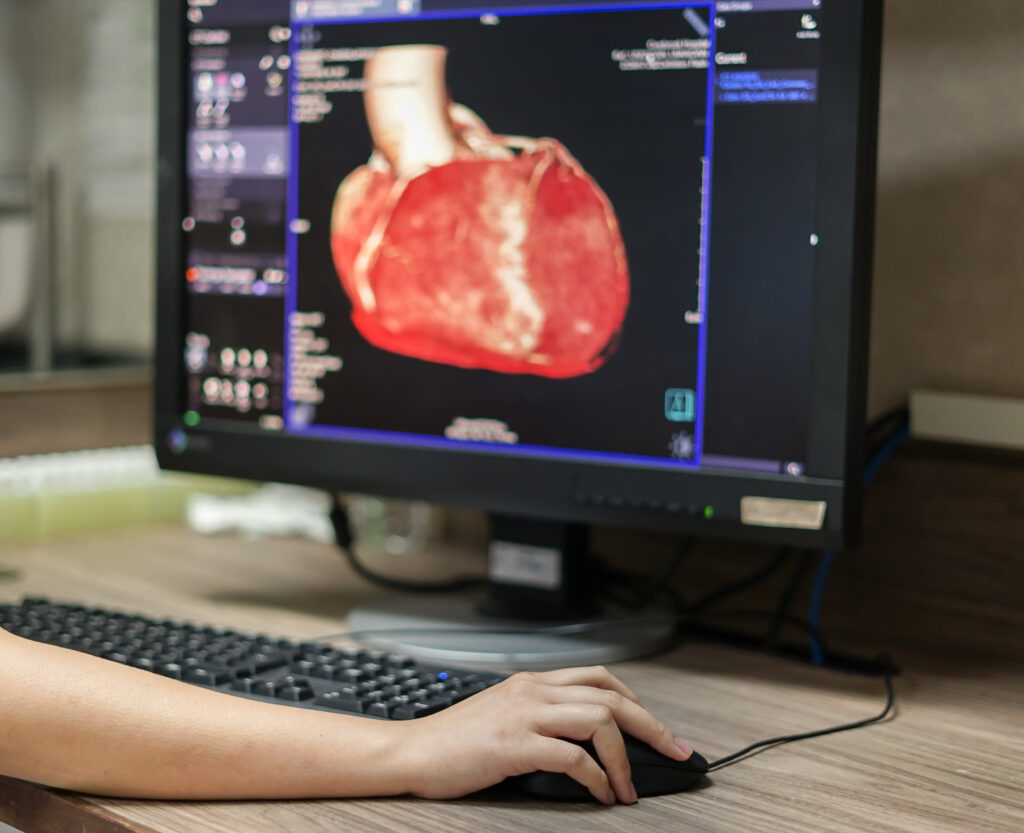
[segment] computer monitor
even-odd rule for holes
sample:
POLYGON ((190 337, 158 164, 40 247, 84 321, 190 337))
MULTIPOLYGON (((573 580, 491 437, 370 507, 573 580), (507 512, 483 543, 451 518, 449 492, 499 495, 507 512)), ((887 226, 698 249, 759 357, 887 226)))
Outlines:
MULTIPOLYGON (((862 459, 881 8, 869 0, 611 0, 160 0, 159 248, 156 433, 163 467, 476 507, 504 520, 500 538, 527 544, 574 541, 577 525, 624 526, 824 548, 847 546, 857 535, 862 459)), ((543 585, 556 579, 528 547, 494 552, 498 568, 543 585)))

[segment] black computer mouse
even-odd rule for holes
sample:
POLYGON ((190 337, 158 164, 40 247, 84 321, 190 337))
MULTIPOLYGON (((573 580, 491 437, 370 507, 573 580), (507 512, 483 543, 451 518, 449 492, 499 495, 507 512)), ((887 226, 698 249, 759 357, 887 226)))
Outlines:
MULTIPOLYGON (((632 777, 639 798, 680 792, 693 786, 705 776, 708 770, 708 761, 695 751, 688 760, 680 762, 661 754, 648 745, 628 735, 624 735, 627 755, 631 765, 632 777)), ((534 797, 568 801, 594 800, 586 787, 562 773, 536 772, 510 779, 508 783, 516 789, 534 797)), ((591 742, 578 742, 600 763, 591 742)))

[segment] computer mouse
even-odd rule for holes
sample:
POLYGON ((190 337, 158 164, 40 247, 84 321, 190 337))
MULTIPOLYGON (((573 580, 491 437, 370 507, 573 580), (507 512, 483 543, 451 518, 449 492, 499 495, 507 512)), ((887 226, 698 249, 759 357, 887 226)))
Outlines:
MULTIPOLYGON (((630 762, 633 782, 640 798, 680 792, 692 787, 704 777, 708 770, 708 761, 695 751, 687 761, 677 761, 662 754, 643 742, 624 734, 627 756, 630 762)), ((511 779, 507 782, 517 790, 534 797, 567 801, 594 800, 587 788, 563 773, 535 772, 511 779)), ((600 763, 592 743, 573 741, 580 744, 600 763)))

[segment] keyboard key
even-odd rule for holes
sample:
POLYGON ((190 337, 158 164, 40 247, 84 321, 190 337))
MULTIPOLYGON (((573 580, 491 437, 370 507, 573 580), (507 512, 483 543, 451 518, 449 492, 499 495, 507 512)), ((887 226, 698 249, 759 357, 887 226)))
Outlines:
POLYGON ((246 668, 251 669, 251 674, 258 674, 286 666, 292 660, 292 654, 281 652, 279 653, 258 653, 249 657, 244 664, 246 668))
POLYGON ((309 688, 301 686, 285 686, 283 687, 278 687, 275 692, 275 698, 281 700, 296 702, 313 699, 315 695, 313 691, 309 688))
POLYGON ((459 691, 453 692, 450 701, 452 705, 463 701, 474 694, 478 693, 487 687, 481 683, 476 683, 469 686, 465 687, 459 691))
POLYGON ((434 714, 448 706, 447 702, 435 701, 419 701, 414 702, 394 708, 390 715, 391 719, 402 720, 414 719, 434 714))
POLYGON ((292 674, 288 674, 278 679, 275 684, 279 686, 294 685, 308 685, 308 681, 303 677, 292 674))
POLYGON ((378 717, 387 718, 390 716, 389 712, 389 708, 386 704, 378 702, 379 703, 371 703, 366 710, 365 714, 378 717))
POLYGON ((217 686, 231 681, 234 677, 233 673, 230 668, 214 667, 194 667, 185 672, 184 681, 209 686, 217 686))
POLYGON ((315 704, 321 706, 342 711, 357 713, 362 713, 367 703, 361 698, 351 695, 344 694, 340 691, 329 691, 315 698, 315 704))
POLYGON ((391 654, 386 656, 383 663, 389 667, 402 669, 403 668, 412 668, 417 664, 411 657, 391 654))

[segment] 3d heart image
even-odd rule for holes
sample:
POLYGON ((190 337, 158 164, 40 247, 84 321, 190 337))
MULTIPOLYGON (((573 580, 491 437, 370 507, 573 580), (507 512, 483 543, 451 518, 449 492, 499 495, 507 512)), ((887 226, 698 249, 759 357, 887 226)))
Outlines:
POLYGON ((364 338, 381 349, 431 362, 503 373, 566 379, 594 372, 612 355, 630 300, 630 280, 625 248, 612 204, 596 182, 558 139, 494 135, 479 115, 450 99, 445 81, 446 48, 432 45, 404 45, 381 48, 366 62, 364 104, 374 148, 369 161, 347 175, 337 191, 332 215, 331 242, 335 266, 353 306, 353 322, 364 338))

